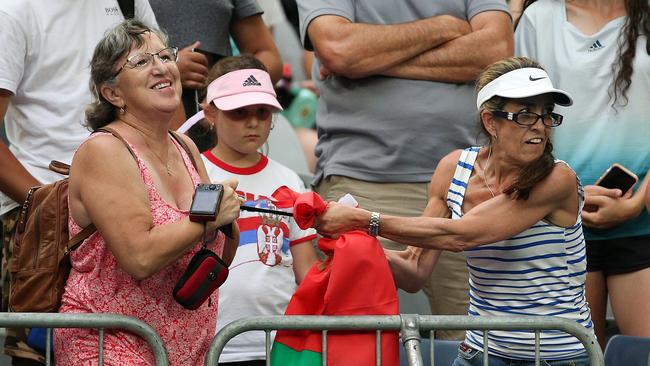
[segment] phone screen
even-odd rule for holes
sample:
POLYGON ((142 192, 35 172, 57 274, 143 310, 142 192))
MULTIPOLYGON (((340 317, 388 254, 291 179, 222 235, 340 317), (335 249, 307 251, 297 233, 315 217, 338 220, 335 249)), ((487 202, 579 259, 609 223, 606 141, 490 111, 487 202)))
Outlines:
POLYGON ((637 180, 634 176, 632 176, 620 168, 616 166, 612 166, 611 168, 600 181, 600 182, 597 184, 606 188, 615 189, 620 189, 624 193, 634 186, 637 180))

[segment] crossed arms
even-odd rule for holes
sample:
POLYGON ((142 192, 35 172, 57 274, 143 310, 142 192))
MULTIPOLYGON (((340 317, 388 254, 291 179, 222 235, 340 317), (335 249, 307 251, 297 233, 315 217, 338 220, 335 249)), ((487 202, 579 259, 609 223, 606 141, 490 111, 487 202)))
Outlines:
POLYGON ((510 17, 507 13, 499 11, 485 11, 475 16, 468 22, 449 15, 441 15, 401 24, 385 25, 354 23, 345 18, 334 15, 319 16, 310 22, 308 29, 308 35, 322 64, 320 77, 325 77, 331 73, 355 79, 374 75, 378 75, 443 82, 461 83, 473 80, 484 67, 495 61, 513 55, 513 40, 510 17))

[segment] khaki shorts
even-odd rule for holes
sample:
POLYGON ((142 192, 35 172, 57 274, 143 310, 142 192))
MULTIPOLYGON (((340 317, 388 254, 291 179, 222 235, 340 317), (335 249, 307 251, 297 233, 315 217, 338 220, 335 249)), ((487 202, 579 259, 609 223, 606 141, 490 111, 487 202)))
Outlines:
MULTIPOLYGON (((8 266, 8 262, 12 255, 13 243, 13 236, 15 229, 20 208, 15 208, 2 216, 2 241, 1 282, 2 292, 1 311, 5 312, 8 311, 8 305, 10 280, 8 266)), ((42 354, 28 346, 26 342, 27 336, 29 329, 23 328, 7 328, 4 350, 4 353, 13 358, 13 365, 27 364, 29 359, 41 364, 45 364, 45 359, 42 354), (23 361, 17 359, 28 359, 23 361)), ((35 364, 33 362, 28 364, 35 364)))
MULTIPOLYGON (((365 181, 339 176, 329 176, 321 181, 314 189, 325 199, 329 201, 335 201, 345 194, 350 193, 359 203, 360 207, 368 210, 397 216, 416 217, 421 215, 427 204, 429 183, 378 183, 365 181)), ((467 315, 467 310, 469 306, 469 276, 464 253, 445 252, 441 253, 440 259, 436 265, 428 282, 423 289, 428 298, 431 308, 431 313, 435 315, 467 315)), ((436 331, 436 338, 463 340, 466 332, 460 329, 459 331, 436 331)), ((383 247, 396 250, 405 249, 405 245, 387 239, 379 238, 383 247)))

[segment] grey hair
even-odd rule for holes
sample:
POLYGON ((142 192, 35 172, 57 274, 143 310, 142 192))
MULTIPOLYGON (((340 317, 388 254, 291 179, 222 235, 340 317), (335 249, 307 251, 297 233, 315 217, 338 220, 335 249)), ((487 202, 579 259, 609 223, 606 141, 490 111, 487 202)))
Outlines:
POLYGON ((102 85, 114 86, 118 83, 116 73, 119 67, 117 63, 120 59, 128 54, 132 48, 144 45, 145 41, 141 35, 147 33, 156 34, 166 46, 169 39, 163 32, 155 28, 149 26, 138 20, 130 19, 122 22, 106 32, 95 48, 90 64, 90 89, 92 100, 86 110, 86 125, 94 131, 108 124, 117 118, 118 108, 103 97, 100 92, 102 85))

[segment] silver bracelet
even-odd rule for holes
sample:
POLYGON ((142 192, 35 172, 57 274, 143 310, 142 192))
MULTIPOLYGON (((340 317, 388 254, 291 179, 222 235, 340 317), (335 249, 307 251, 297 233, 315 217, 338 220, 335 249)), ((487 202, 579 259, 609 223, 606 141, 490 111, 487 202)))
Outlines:
POLYGON ((372 212, 370 217, 368 230, 368 234, 375 237, 379 234, 380 226, 380 214, 377 212, 372 212))

